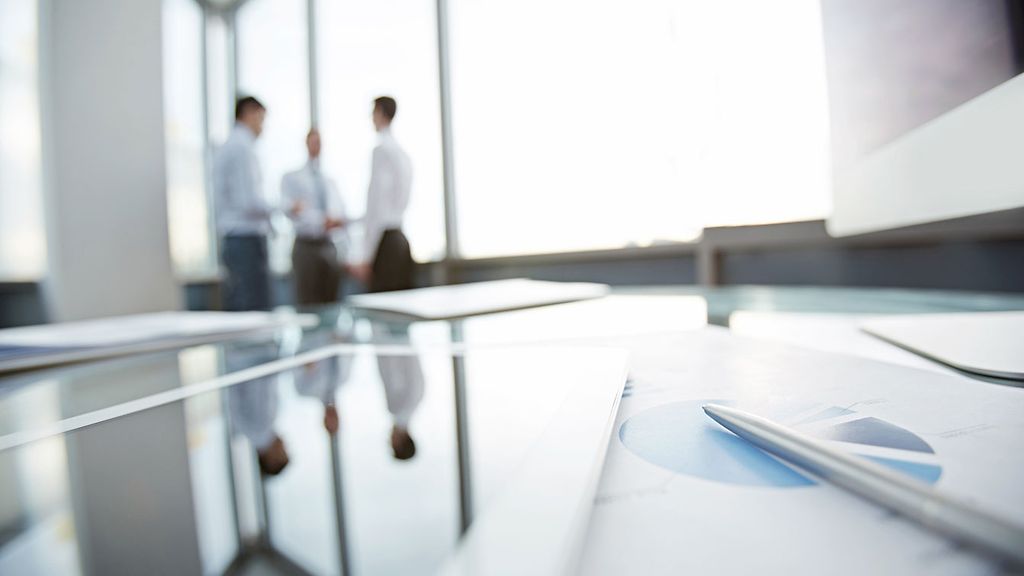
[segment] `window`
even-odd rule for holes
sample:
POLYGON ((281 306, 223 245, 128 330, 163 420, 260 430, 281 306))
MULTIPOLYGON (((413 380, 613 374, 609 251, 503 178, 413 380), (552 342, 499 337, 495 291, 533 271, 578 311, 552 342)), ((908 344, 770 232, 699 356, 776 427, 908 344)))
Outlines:
MULTIPOLYGON (((462 256, 471 257, 601 249, 692 241, 708 226, 742 225, 824 218, 831 210, 824 53, 818 3, 811 0, 787 3, 644 0, 629 3, 585 0, 502 2, 494 0, 450 0, 450 45, 456 201, 462 256)), ((418 261, 435 260, 444 256, 445 242, 435 1, 429 0, 316 0, 316 82, 323 169, 339 183, 350 217, 363 214, 374 138, 369 116, 373 98, 386 93, 400 102, 394 133, 412 157, 415 181, 405 227, 418 261)), ((287 0, 248 0, 235 15, 234 32, 216 15, 207 21, 209 138, 219 145, 231 123, 230 54, 237 45, 237 93, 257 96, 269 107, 265 130, 259 141, 267 202, 279 205, 281 176, 306 162, 304 138, 311 124, 307 3, 287 0)), ((290 269, 291 227, 279 214, 271 250, 271 268, 279 274, 290 269)), ((360 226, 355 226, 352 250, 362 252, 360 226)), ((199 220, 196 210, 173 210, 199 220)), ((202 240, 189 238, 197 255, 202 240)))
POLYGON ((204 27, 202 10, 194 0, 163 0, 164 110, 168 213, 171 251, 176 273, 185 278, 213 274, 216 270, 213 236, 211 232, 209 204, 207 200, 205 166, 206 138, 204 123, 202 73, 203 69, 202 38, 204 27))
POLYGON ((0 3, 0 280, 38 280, 46 274, 46 243, 43 212, 38 74, 38 6, 35 0, 0 3))
MULTIPOLYGON (((282 176, 287 172, 301 168, 307 161, 305 138, 310 127, 307 20, 306 3, 293 0, 251 0, 243 5, 236 14, 238 57, 238 94, 255 96, 268 108, 263 133, 257 141, 257 149, 260 156, 265 197, 272 206, 280 206, 280 187, 282 176)), ((290 270, 290 256, 293 234, 285 216, 278 212, 270 253, 270 268, 278 274, 290 270)))
POLYGON ((491 0, 452 0, 451 23, 452 104, 459 235, 463 255, 470 257, 596 249, 691 240, 706 226, 753 224, 824 217, 829 209, 827 116, 821 29, 817 1, 783 3, 652 0, 617 2, 587 0, 499 2, 491 0))
MULTIPOLYGON (((393 96, 399 104, 393 128, 394 135, 410 156, 413 167, 413 185, 404 227, 417 261, 436 260, 443 257, 445 245, 439 90, 435 2, 431 0, 381 0, 370 2, 355 0, 333 0, 317 2, 318 76, 323 144, 322 163, 325 170, 338 180, 350 215, 361 215, 364 211, 370 172, 371 152, 377 141, 371 121, 372 99, 382 95, 393 96)), ((353 250, 364 250, 357 238, 353 250)))
POLYGON ((231 36, 226 22, 223 16, 214 13, 208 15, 206 26, 207 90, 207 107, 209 123, 209 141, 216 145, 225 142, 234 123, 233 113, 234 99, 232 92, 230 68, 231 50, 231 36))

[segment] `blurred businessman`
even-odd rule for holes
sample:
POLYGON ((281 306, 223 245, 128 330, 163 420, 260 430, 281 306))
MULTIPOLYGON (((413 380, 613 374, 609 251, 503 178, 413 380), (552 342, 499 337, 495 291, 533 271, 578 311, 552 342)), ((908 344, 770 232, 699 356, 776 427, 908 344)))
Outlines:
POLYGON ((271 211, 263 196, 261 170, 254 146, 256 140, 262 132, 266 108, 254 97, 244 97, 237 101, 235 111, 236 122, 226 142, 218 151, 214 160, 213 175, 216 220, 221 249, 221 259, 229 274, 226 282, 224 309, 231 311, 270 309, 271 304, 267 243, 270 226, 271 211))
POLYGON ((412 178, 412 166, 408 156, 392 135, 391 126, 397 111, 397 103, 392 97, 382 96, 374 101, 372 120, 379 137, 378 145, 373 150, 370 182, 368 191, 365 220, 365 244, 362 264, 355 266, 354 271, 367 285, 370 292, 379 292, 413 288, 413 263, 409 244, 402 230, 404 215, 409 203, 412 178))
POLYGON ((341 275, 341 269, 336 242, 344 242, 345 210, 335 183, 322 173, 320 163, 321 137, 315 127, 307 135, 306 142, 309 158, 303 168, 285 175, 282 180, 282 195, 285 212, 293 223, 296 235, 292 253, 292 260, 296 291, 296 304, 301 305, 327 304, 336 301, 341 275))

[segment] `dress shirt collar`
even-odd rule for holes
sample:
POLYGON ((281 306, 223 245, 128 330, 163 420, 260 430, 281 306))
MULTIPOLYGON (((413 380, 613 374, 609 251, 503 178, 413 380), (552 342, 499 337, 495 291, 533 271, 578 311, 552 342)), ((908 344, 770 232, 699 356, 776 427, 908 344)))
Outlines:
POLYGON ((243 142, 250 145, 255 143, 256 137, 252 130, 247 126, 240 122, 236 122, 234 126, 233 131, 243 142))
POLYGON ((307 167, 311 172, 316 173, 320 173, 320 162, 319 158, 310 158, 307 163, 307 167))

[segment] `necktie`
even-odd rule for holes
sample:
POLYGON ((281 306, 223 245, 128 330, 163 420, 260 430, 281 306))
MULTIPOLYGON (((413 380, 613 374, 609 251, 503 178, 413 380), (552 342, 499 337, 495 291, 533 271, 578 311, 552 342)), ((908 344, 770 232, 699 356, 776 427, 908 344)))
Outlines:
POLYGON ((316 167, 313 171, 314 189, 316 206, 324 216, 327 216, 327 193, 325 183, 321 173, 316 167))

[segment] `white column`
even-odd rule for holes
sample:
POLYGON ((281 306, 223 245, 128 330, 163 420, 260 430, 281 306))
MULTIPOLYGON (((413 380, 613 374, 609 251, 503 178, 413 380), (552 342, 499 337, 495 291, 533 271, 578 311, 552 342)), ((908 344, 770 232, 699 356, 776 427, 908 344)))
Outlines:
POLYGON ((44 172, 49 266, 45 287, 50 320, 59 321, 181 308, 180 289, 173 276, 168 237, 163 121, 161 0, 44 0, 40 9, 40 37, 44 172))

